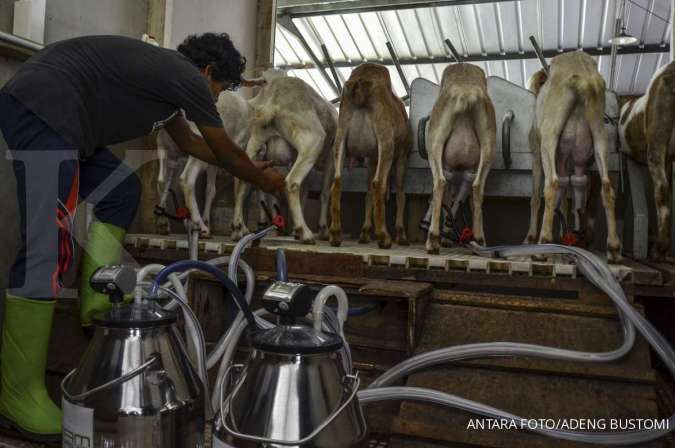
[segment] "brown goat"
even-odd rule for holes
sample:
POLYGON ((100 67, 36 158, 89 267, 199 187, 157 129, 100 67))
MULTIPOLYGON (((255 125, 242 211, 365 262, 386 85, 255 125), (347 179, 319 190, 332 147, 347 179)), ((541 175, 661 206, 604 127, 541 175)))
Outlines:
POLYGON ((380 64, 366 63, 354 69, 344 88, 341 103, 334 149, 335 161, 335 176, 332 188, 330 241, 333 246, 340 246, 342 233, 341 214, 342 171, 346 156, 368 158, 368 176, 369 188, 366 198, 366 216, 361 232, 359 242, 367 243, 370 239, 374 211, 375 234, 380 248, 390 248, 392 242, 386 227, 385 214, 385 200, 390 170, 395 161, 396 167, 396 190, 397 195, 396 226, 396 240, 399 245, 408 245, 404 224, 405 198, 405 179, 412 138, 404 105, 393 92, 388 69, 380 64))

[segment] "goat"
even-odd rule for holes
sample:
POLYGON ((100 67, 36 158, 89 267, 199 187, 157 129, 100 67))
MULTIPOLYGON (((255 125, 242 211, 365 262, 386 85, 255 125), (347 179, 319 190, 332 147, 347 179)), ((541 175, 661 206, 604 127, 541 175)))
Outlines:
MULTIPOLYGON (((179 178, 186 205, 190 212, 190 217, 194 226, 199 229, 201 238, 209 238, 211 234, 209 226, 212 204, 217 192, 216 185, 218 167, 207 163, 191 156, 186 157, 166 131, 160 128, 157 137, 157 147, 160 166, 158 180, 161 196, 159 207, 165 207, 169 189, 178 167, 186 160, 184 167, 179 178), (196 183, 199 177, 204 171, 207 175, 206 191, 203 214, 199 211, 195 189, 196 183)), ((244 98, 233 92, 227 91, 220 94, 216 106, 223 123, 225 130, 235 143, 241 146, 246 146, 250 133, 250 120, 252 116, 252 108, 244 98)), ((193 123, 189 122, 192 131, 199 134, 198 129, 193 123)))
POLYGON ((586 199, 587 182, 586 169, 594 155, 602 184, 601 193, 608 225, 607 252, 609 261, 614 262, 620 260, 621 244, 616 232, 615 209, 615 194, 610 181, 608 171, 609 141, 604 122, 605 102, 605 83, 592 57, 582 52, 569 52, 552 58, 549 76, 542 72, 537 73, 530 82, 530 88, 537 96, 535 119, 530 134, 530 142, 533 153, 533 194, 531 200, 530 223, 526 243, 536 243, 537 223, 541 199, 542 179, 545 183, 544 188, 545 211, 538 243, 549 243, 553 241, 552 229, 555 210, 559 205, 570 183, 574 189, 575 230, 581 231, 586 199), (573 174, 568 171, 568 164, 573 164, 573 174))
POLYGON ((665 258, 670 246, 670 189, 668 173, 671 169, 670 165, 675 155, 675 62, 671 62, 655 72, 644 96, 628 101, 621 109, 619 131, 622 151, 636 161, 647 165, 652 179, 657 216, 657 238, 651 252, 651 257, 657 259, 665 258))
MULTIPOLYGON (((266 84, 258 95, 250 102, 254 110, 246 152, 253 161, 260 156, 262 150, 266 146, 265 159, 284 165, 292 165, 286 177, 286 191, 290 214, 293 221, 295 237, 305 244, 315 244, 315 236, 306 224, 301 205, 300 190, 303 182, 311 169, 315 167, 323 171, 323 180, 319 228, 319 237, 325 239, 327 235, 328 194, 333 172, 333 160, 330 154, 337 124, 337 113, 332 105, 325 100, 303 81, 297 78, 285 76, 284 72, 269 70, 263 74, 266 84)), ((248 188, 246 183, 235 179, 235 207, 232 238, 237 240, 249 232, 243 220, 243 204, 248 188)))
POLYGON ((390 170, 394 161, 396 165, 396 182, 397 204, 395 230, 397 243, 401 245, 408 245, 404 222, 405 200, 405 179, 412 138, 404 105, 393 92, 388 69, 382 65, 370 63, 364 63, 353 70, 350 78, 345 85, 340 106, 339 120, 335 143, 335 177, 333 181, 331 196, 331 212, 330 243, 334 246, 340 246, 342 236, 341 209, 342 171, 346 155, 368 159, 368 179, 369 187, 366 197, 366 216, 361 232, 359 242, 366 243, 370 240, 374 212, 375 235, 380 248, 391 248, 392 241, 386 227, 385 212, 385 202, 390 170))
POLYGON ((482 206, 486 181, 495 155, 496 135, 496 123, 494 106, 488 95, 486 76, 482 69, 472 64, 461 63, 450 65, 444 70, 438 99, 434 105, 430 118, 428 136, 429 160, 433 181, 433 189, 431 221, 426 244, 427 253, 438 253, 440 248, 440 224, 441 210, 447 181, 460 174, 458 194, 452 199, 451 214, 454 219, 459 208, 471 191, 472 196, 473 222, 473 238, 478 244, 485 245, 482 206), (450 176, 446 180, 446 171, 450 176))

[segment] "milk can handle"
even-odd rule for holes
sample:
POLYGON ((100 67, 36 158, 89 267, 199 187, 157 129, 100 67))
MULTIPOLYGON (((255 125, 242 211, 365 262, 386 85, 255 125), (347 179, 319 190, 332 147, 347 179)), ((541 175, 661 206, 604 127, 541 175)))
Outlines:
POLYGON ((302 445, 311 441, 315 438, 340 415, 345 408, 352 403, 356 396, 360 385, 360 378, 356 375, 348 375, 345 377, 351 381, 351 391, 348 398, 325 420, 311 433, 302 439, 293 441, 280 440, 239 433, 230 427, 227 422, 226 413, 229 415, 232 394, 225 400, 222 400, 223 388, 232 370, 230 367, 221 380, 221 395, 220 416, 221 422, 225 430, 232 436, 236 438, 268 444, 290 446, 302 445), (228 403, 226 407, 222 407, 225 401, 228 403))
POLYGON ((150 359, 143 364, 119 377, 101 385, 77 395, 71 395, 66 389, 69 381, 77 369, 74 369, 68 373, 61 383, 61 387, 64 397, 70 402, 82 400, 94 394, 128 381, 141 373, 157 361, 160 359, 157 355, 152 355, 150 359))

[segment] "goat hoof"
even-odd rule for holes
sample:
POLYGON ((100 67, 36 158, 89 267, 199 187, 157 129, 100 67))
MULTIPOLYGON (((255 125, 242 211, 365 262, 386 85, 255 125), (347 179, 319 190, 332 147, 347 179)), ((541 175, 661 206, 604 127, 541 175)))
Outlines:
POLYGON ((431 255, 438 255, 440 252, 440 246, 438 245, 435 246, 427 244, 426 248, 426 252, 431 255))
POLYGON ((157 216, 156 223, 157 233, 161 235, 169 235, 170 233, 170 223, 167 217, 163 216, 157 216))
POLYGON ((309 245, 315 245, 316 243, 316 239, 313 237, 309 238, 304 238, 301 240, 302 244, 309 245))
POLYGON ((246 226, 242 225, 237 225, 239 226, 233 226, 233 231, 231 234, 231 238, 233 241, 237 241, 241 240, 244 236, 250 233, 246 226))
POLYGON ((391 248, 392 244, 392 242, 391 237, 387 234, 382 235, 378 235, 378 247, 381 249, 387 249, 391 248))
POLYGON ((668 254, 668 250, 670 245, 670 241, 662 238, 657 238, 651 249, 650 254, 650 258, 660 261, 664 261, 668 254))
POLYGON ((525 240, 524 243, 525 244, 532 245, 537 243, 537 239, 536 236, 530 235, 528 235, 525 240))
POLYGON ((407 246, 410 244, 405 233, 401 230, 398 230, 397 233, 396 239, 396 243, 401 246, 407 246))
POLYGON ((431 233, 429 233, 425 246, 427 253, 437 255, 440 251, 440 242, 441 240, 440 235, 431 233))
POLYGON ((340 247, 341 245, 341 239, 337 237, 331 237, 330 240, 330 245, 334 247, 340 247))
POLYGON ((327 241, 329 238, 329 232, 327 227, 325 226, 321 226, 319 230, 318 238, 322 241, 327 241))
POLYGON ((607 258, 609 263, 616 263, 620 262, 622 258, 621 252, 622 250, 620 241, 613 241, 607 243, 607 258))
POLYGON ((365 230, 365 229, 361 231, 358 242, 361 244, 367 244, 370 242, 370 238, 371 230, 369 229, 365 230))
POLYGON ((649 254, 649 258, 652 260, 657 261, 664 261, 666 258, 666 253, 662 251, 655 247, 653 247, 649 254))
POLYGON ((336 226, 332 226, 329 230, 329 237, 330 245, 335 247, 339 247, 341 244, 342 231, 341 227, 336 226))
POLYGON ((622 256, 619 252, 608 251, 607 254, 608 263, 612 264, 616 264, 621 262, 622 260, 622 256))

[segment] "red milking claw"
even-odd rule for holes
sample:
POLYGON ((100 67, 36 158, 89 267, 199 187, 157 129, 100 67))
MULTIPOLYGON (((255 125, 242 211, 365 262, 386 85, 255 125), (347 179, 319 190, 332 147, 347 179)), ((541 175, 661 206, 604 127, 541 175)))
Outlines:
POLYGON ((473 232, 471 228, 467 227, 465 227, 462 232, 460 238, 459 242, 462 244, 467 244, 473 240, 473 232))
POLYGON ((273 225, 280 229, 284 229, 286 226, 285 221, 285 217, 284 219, 283 215, 278 214, 273 217, 272 222, 273 225))
POLYGON ((176 209, 176 217, 179 219, 190 219, 190 212, 188 208, 184 207, 180 207, 176 209))
POLYGON ((567 246, 579 246, 579 240, 576 234, 571 232, 567 232, 562 238, 562 243, 567 246))

